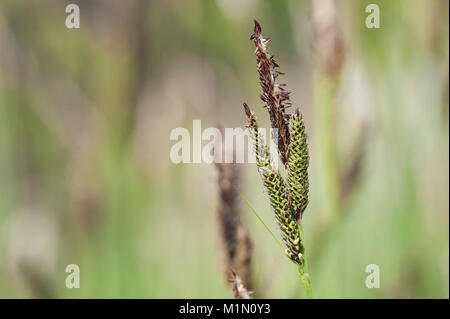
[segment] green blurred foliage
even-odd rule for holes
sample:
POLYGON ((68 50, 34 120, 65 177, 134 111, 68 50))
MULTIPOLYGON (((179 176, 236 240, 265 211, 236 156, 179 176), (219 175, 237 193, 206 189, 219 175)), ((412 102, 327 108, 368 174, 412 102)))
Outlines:
MULTIPOLYGON (((304 114, 311 148, 310 203, 303 220, 314 297, 337 298, 448 298, 449 255, 448 1, 386 1, 337 1, 338 15, 346 41, 345 62, 335 92, 330 97, 320 81, 315 81, 309 1, 282 0, 220 1, 199 0, 177 1, 69 1, 80 5, 82 28, 69 30, 64 25, 66 1, 3 0, 0 9, 0 297, 127 298, 227 298, 233 296, 223 276, 216 212, 218 203, 214 164, 171 164, 169 132, 176 127, 192 127, 192 119, 202 119, 202 125, 243 126, 245 118, 240 103, 245 100, 255 111, 262 125, 268 121, 258 97, 259 91, 252 44, 249 40, 255 17, 262 24, 264 34, 272 38, 271 48, 281 66, 294 103, 304 114), (355 126, 368 129, 358 181, 345 205, 339 205, 337 221, 326 227, 338 188, 331 179, 321 178, 323 172, 341 173, 350 157, 352 146, 359 133, 355 126), (365 28, 365 6, 370 3, 380 4, 381 29, 365 28), (65 288, 65 266, 74 263, 81 267, 81 289, 65 288), (367 290, 365 266, 374 263, 381 267, 381 288, 367 290), (330 135, 336 157, 323 161, 318 160, 326 149, 319 144, 330 135), (330 103, 329 118, 333 126, 323 124, 319 104, 330 103)), ((257 297, 286 298, 304 297, 296 270, 245 204, 240 207, 256 248, 252 263, 257 297)), ((241 166, 243 184, 238 187, 272 229, 276 226, 254 164, 241 166)))

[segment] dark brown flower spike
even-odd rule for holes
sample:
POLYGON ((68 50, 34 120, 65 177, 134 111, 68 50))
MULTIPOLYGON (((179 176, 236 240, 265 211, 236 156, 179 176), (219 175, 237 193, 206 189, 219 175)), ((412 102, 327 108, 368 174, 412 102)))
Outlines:
POLYGON ((275 79, 283 73, 277 70, 279 66, 272 55, 269 54, 267 45, 271 40, 263 38, 261 34, 261 27, 255 19, 254 24, 254 32, 250 38, 254 42, 256 49, 254 53, 257 59, 257 69, 262 90, 262 94, 260 96, 261 100, 265 103, 265 107, 268 108, 271 124, 272 127, 278 129, 278 137, 276 141, 282 163, 286 164, 288 153, 288 147, 290 138, 289 131, 289 122, 290 116, 286 113, 286 109, 291 106, 289 92, 284 89, 285 84, 278 84, 275 79))
POLYGON ((225 276, 227 280, 230 276, 230 269, 234 269, 241 279, 245 286, 251 288, 251 261, 253 245, 247 230, 241 218, 239 203, 238 189, 240 182, 240 173, 236 163, 216 163, 218 174, 218 181, 220 201, 220 205, 218 211, 218 219, 222 244, 223 245, 225 266, 225 276))

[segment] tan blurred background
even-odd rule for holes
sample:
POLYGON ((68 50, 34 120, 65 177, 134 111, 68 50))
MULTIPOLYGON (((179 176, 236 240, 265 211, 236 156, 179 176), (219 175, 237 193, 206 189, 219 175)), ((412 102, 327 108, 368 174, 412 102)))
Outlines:
MULTIPOLYGON (((247 101, 263 124, 268 125, 268 117, 258 97, 260 92, 250 36, 254 17, 261 23, 264 35, 272 38, 271 49, 282 69, 294 105, 303 111, 310 144, 310 203, 303 220, 314 297, 331 298, 449 298, 449 114, 448 93, 449 27, 448 0, 370 1, 221 0, 153 1, 86 0, 60 1, 1 0, 0 5, 0 298, 46 297, 83 298, 227 298, 233 296, 224 278, 217 223, 217 173, 213 164, 174 164, 169 160, 171 130, 176 127, 192 128, 192 120, 201 118, 203 126, 243 127, 245 120, 241 104, 247 101), (65 268, 69 263, 81 266, 81 289, 65 288, 65 268), (371 2, 380 5, 381 29, 367 29, 365 7, 371 2), (72 2, 80 6, 81 29, 67 29, 65 7, 72 2), (368 289, 365 285, 367 264, 380 266, 380 289, 368 289)), ((252 270, 255 294, 263 298, 303 298, 303 291, 293 266, 244 202, 240 211, 254 243, 252 270)), ((239 189, 273 230, 276 226, 254 164, 239 166, 242 182, 239 189)))

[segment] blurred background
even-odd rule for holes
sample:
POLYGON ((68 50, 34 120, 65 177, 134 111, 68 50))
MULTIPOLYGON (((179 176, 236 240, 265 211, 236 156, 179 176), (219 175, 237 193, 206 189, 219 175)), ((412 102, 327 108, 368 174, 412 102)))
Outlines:
MULTIPOLYGON (((271 50, 286 75, 278 78, 288 86, 294 106, 303 112, 310 145, 310 202, 303 219, 306 246, 314 296, 320 298, 449 298, 449 102, 448 95, 449 27, 448 0, 368 1, 223 0, 151 1, 88 0, 56 1, 1 0, 0 5, 0 297, 7 298, 231 298, 233 294, 225 279, 217 216, 219 205, 216 166, 207 164, 173 164, 168 155, 175 142, 168 140, 172 128, 185 127, 191 132, 193 119, 202 119, 202 126, 244 127, 245 118, 241 102, 247 101, 263 126, 268 126, 268 115, 261 101, 252 43, 253 19, 260 21, 264 36, 272 38, 271 50), (67 29, 65 6, 71 2, 80 5, 81 29, 67 29), (68 290, 65 285, 67 264, 80 266, 81 288, 68 290), (380 289, 369 289, 365 286, 367 264, 380 266, 380 289), (380 29, 368 29, 365 24, 369 2, 380 6, 380 29)), ((254 245, 251 269, 255 296, 263 298, 301 298, 305 296, 296 270, 246 204, 240 202, 240 213, 254 245)), ((270 228, 277 229, 268 200, 254 164, 240 164, 240 190, 270 228)))

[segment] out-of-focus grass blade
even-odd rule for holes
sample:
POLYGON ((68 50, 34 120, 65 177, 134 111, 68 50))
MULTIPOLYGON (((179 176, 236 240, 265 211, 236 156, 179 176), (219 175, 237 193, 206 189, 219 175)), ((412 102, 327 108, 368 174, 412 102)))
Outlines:
POLYGON ((239 192, 240 195, 246 203, 247 205, 258 219, 264 226, 269 233, 270 233, 273 238, 282 249, 283 249, 283 247, 281 243, 278 239, 274 234, 271 229, 267 226, 259 215, 254 208, 250 203, 245 197, 242 193, 239 192))

